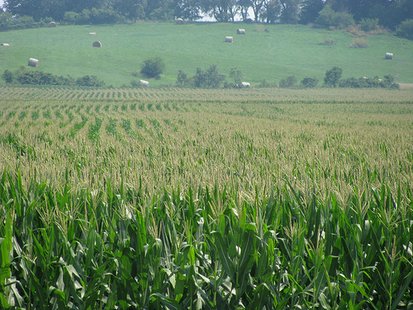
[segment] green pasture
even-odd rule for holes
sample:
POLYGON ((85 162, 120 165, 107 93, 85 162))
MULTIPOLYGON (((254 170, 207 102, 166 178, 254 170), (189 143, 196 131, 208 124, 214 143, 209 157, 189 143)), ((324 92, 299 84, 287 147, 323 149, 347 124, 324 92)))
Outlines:
POLYGON ((316 29, 305 26, 277 25, 217 24, 194 24, 178 25, 171 23, 142 22, 127 25, 83 26, 59 26, 55 28, 47 28, 20 30, 0 33, 0 42, 11 43, 10 47, 0 47, 0 71, 7 69, 14 70, 26 65, 29 57, 40 59, 40 70, 56 74, 78 77, 85 75, 95 75, 110 85, 117 87, 124 85, 130 85, 131 81, 143 78, 131 76, 133 72, 139 71, 140 65, 145 59, 155 56, 161 57, 166 65, 166 69, 160 80, 151 80, 151 86, 174 85, 178 70, 182 70, 192 76, 197 67, 205 68, 212 64, 217 64, 221 72, 227 76, 231 68, 236 67, 242 71, 245 80, 256 84, 263 80, 273 83, 294 74, 299 81, 306 76, 315 77, 322 81, 325 71, 334 66, 338 66, 344 69, 343 77, 380 76, 392 74, 398 82, 413 83, 413 42, 387 34, 370 35, 363 38, 369 43, 367 48, 351 48, 352 41, 358 38, 347 32, 316 29), (385 52, 393 52, 395 56, 393 60, 387 62, 384 58, 385 52), (234 44, 224 43, 224 37, 230 35, 234 36, 234 44), (240 27, 246 28, 247 35, 237 35, 235 30, 240 27), (92 48, 93 40, 101 40, 103 48, 92 48), (326 40, 333 40, 337 43, 332 46, 320 45, 326 40), (96 36, 88 34, 96 31, 96 36))

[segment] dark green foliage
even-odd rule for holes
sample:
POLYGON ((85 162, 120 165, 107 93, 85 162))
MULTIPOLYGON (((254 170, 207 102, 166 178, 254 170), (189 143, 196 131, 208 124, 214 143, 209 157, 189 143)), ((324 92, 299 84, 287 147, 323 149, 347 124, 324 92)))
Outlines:
POLYGON ((355 23, 353 18, 351 14, 344 12, 337 12, 332 9, 331 6, 327 5, 320 11, 318 18, 316 19, 316 23, 321 26, 324 27, 332 27, 342 29, 354 24, 355 23))
POLYGON ((2 76, 6 83, 14 83, 24 85, 55 85, 70 86, 93 87, 101 87, 106 86, 104 82, 99 80, 96 76, 87 75, 79 78, 75 80, 71 77, 66 77, 62 76, 54 75, 50 73, 46 73, 41 71, 32 71, 22 68, 14 72, 7 70, 5 70, 2 76))
POLYGON ((287 78, 283 79, 279 82, 279 87, 284 88, 291 88, 296 86, 297 82, 297 80, 295 76, 288 76, 287 78))
POLYGON ((342 75, 343 70, 341 68, 337 67, 333 67, 325 73, 324 82, 326 86, 332 87, 336 87, 342 75))
POLYGON ((305 0, 303 4, 303 7, 301 11, 300 18, 300 23, 304 24, 313 23, 314 23, 318 16, 320 11, 323 9, 324 5, 324 1, 322 0, 305 0))
POLYGON ((404 21, 397 27, 397 35, 408 39, 413 40, 413 19, 408 19, 404 21))
POLYGON ((105 86, 105 84, 104 82, 99 80, 96 76, 91 75, 87 75, 80 78, 76 79, 76 84, 77 86, 88 87, 101 87, 105 86))
POLYGON ((181 87, 188 86, 189 82, 189 80, 187 74, 181 70, 178 71, 176 82, 176 85, 181 87))
POLYGON ((363 18, 360 22, 359 24, 362 31, 369 32, 377 30, 379 27, 379 22, 378 18, 363 18))
POLYGON ((310 77, 305 77, 300 83, 302 87, 307 88, 312 88, 316 87, 318 83, 318 79, 310 77))
POLYGON ((5 70, 2 76, 3 80, 7 83, 12 83, 14 78, 14 73, 9 70, 5 70))
POLYGON ((282 8, 280 17, 280 21, 283 23, 290 24, 294 24, 298 23, 299 19, 300 5, 300 1, 298 0, 280 0, 280 1, 282 8))
POLYGON ((159 309, 205 308, 212 309, 236 309, 241 304, 248 309, 284 309, 292 304, 308 309, 320 304, 325 308, 344 309, 357 307, 394 309, 411 302, 413 276, 411 246, 413 214, 404 200, 412 201, 411 191, 394 194, 384 185, 362 194, 355 193, 341 204, 335 193, 330 193, 325 197, 298 189, 286 184, 284 188, 274 190, 270 196, 250 200, 240 199, 237 190, 209 188, 181 192, 174 190, 149 198, 140 185, 135 188, 124 186, 115 189, 108 180, 98 191, 74 190, 66 185, 58 189, 44 183, 31 182, 26 190, 17 171, 15 176, 4 172, 0 176, 1 225, 0 262, 0 304, 3 309, 11 307, 42 309, 46 306, 51 308, 112 309, 116 308, 159 309), (60 215, 52 219, 44 216, 48 209, 60 215))
POLYGON ((404 20, 412 18, 413 14, 413 2, 408 0, 391 1, 387 0, 330 0, 326 1, 318 0, 167 0, 91 0, 85 1, 79 0, 67 1, 45 0, 7 0, 4 5, 8 15, 6 25, 0 20, 0 29, 12 29, 20 27, 34 27, 40 26, 49 19, 79 24, 96 23, 109 23, 142 20, 172 20, 177 17, 192 21, 206 15, 214 16, 220 22, 234 21, 238 13, 244 22, 253 22, 248 16, 249 11, 254 12, 251 17, 256 22, 276 23, 280 21, 284 23, 295 23, 299 21, 304 24, 316 22, 320 12, 320 25, 327 27, 344 27, 352 22, 352 15, 358 22, 364 19, 378 19, 380 25, 394 29, 404 20), (30 20, 23 16, 30 16, 30 20))
POLYGON ((366 77, 358 78, 353 78, 355 77, 340 80, 338 84, 339 87, 352 88, 382 88, 395 89, 399 89, 399 84, 395 83, 394 78, 394 77, 390 75, 386 75, 382 79, 378 77, 370 78, 366 77))
POLYGON ((197 88, 219 88, 225 79, 225 76, 219 73, 218 69, 216 65, 212 65, 205 71, 201 70, 203 69, 197 68, 194 78, 193 76, 193 86, 197 88))
POLYGON ((11 13, 7 12, 0 12, 0 31, 18 29, 29 28, 38 27, 43 25, 43 23, 39 21, 40 22, 35 21, 32 16, 13 16, 11 13))
POLYGON ((141 67, 140 73, 144 76, 148 78, 160 78, 160 76, 163 72, 165 68, 165 65, 162 59, 158 57, 156 57, 144 61, 141 67))
POLYGON ((73 79, 66 77, 54 75, 50 73, 47 73, 39 71, 28 71, 24 70, 22 71, 18 71, 15 75, 15 79, 17 83, 25 85, 73 85, 73 79))

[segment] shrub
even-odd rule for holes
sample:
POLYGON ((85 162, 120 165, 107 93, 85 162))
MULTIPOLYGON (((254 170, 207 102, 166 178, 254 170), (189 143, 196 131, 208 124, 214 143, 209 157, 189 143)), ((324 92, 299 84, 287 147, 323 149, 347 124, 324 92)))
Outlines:
POLYGON ((163 72, 165 67, 164 63, 161 58, 157 57, 156 58, 152 58, 144 61, 144 62, 141 67, 141 71, 140 69, 141 74, 148 78, 160 78, 160 76, 163 72))
POLYGON ((0 30, 7 30, 11 28, 12 28, 13 24, 13 18, 12 14, 11 14, 7 12, 0 12, 0 30))
POLYGON ((318 79, 310 77, 305 77, 300 83, 302 87, 307 88, 312 88, 316 87, 318 83, 318 79))
POLYGON ((404 21, 397 27, 397 29, 396 34, 401 37, 413 40, 413 19, 408 19, 404 21))
POLYGON ((342 29, 354 24, 354 20, 352 15, 348 13, 342 12, 337 12, 332 9, 330 5, 326 5, 323 9, 323 10, 320 11, 319 16, 316 21, 317 24, 326 28, 331 27, 342 29))
POLYGON ((9 71, 10 70, 5 70, 2 76, 3 80, 7 83, 8 83, 8 84, 13 82, 14 77, 13 72, 9 71))
POLYGON ((103 8, 99 9, 95 8, 90 9, 89 19, 90 23, 95 24, 112 24, 118 22, 121 18, 119 14, 112 9, 110 8, 103 8))
POLYGON ((15 79, 17 83, 25 85, 73 85, 73 80, 70 78, 54 75, 50 73, 47 73, 39 71, 31 71, 21 70, 15 73, 15 79))
POLYGON ((296 86, 297 82, 297 80, 295 76, 288 76, 287 78, 283 79, 279 82, 279 87, 284 88, 290 88, 296 86))
POLYGON ((99 80, 96 76, 92 75, 87 75, 76 79, 76 82, 75 82, 77 86, 86 87, 102 87, 106 84, 103 81, 99 80))
POLYGON ((332 46, 336 44, 336 41, 332 39, 328 39, 324 40, 325 41, 319 43, 319 45, 330 46, 332 46))
POLYGON ((360 29, 366 32, 369 32, 374 31, 379 29, 379 22, 378 18, 365 18, 361 20, 359 24, 360 25, 360 29))
POLYGON ((262 88, 268 88, 273 86, 275 86, 271 84, 271 83, 264 79, 265 80, 260 81, 260 82, 257 86, 257 87, 262 88))
POLYGON ((197 68, 196 71, 195 75, 193 78, 193 86, 199 88, 219 88, 225 79, 225 76, 219 73, 216 65, 212 65, 205 71, 201 70, 203 69, 197 68))
POLYGON ((63 20, 67 23, 71 24, 75 24, 78 23, 79 18, 79 14, 75 12, 69 11, 68 11, 64 13, 64 17, 63 20))
POLYGON ((176 85, 182 87, 187 86, 189 83, 189 79, 186 73, 181 70, 179 70, 177 76, 176 85))
POLYGON ((232 79, 235 85, 237 85, 241 83, 242 82, 243 76, 242 72, 237 68, 231 68, 229 75, 232 79))
POLYGON ((140 87, 140 85, 139 81, 135 80, 132 80, 130 84, 132 88, 133 86, 135 88, 140 87))
POLYGON ((339 81, 342 75, 342 69, 336 66, 326 71, 324 81, 325 85, 329 86, 330 87, 335 87, 338 85, 338 81, 339 81))
POLYGON ((394 82, 394 77, 390 75, 386 75, 382 79, 377 76, 370 78, 366 77, 356 78, 353 77, 345 79, 339 81, 338 85, 339 87, 348 88, 379 88, 398 89, 400 85, 394 82))
POLYGON ((353 38, 352 45, 351 43, 350 47, 355 48, 366 48, 368 47, 368 43, 367 39, 363 38, 355 38, 354 40, 353 38))

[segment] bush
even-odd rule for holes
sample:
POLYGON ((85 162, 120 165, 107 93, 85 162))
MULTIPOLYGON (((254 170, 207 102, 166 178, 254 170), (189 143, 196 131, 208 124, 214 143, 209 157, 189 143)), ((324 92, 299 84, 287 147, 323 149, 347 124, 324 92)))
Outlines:
POLYGON ((275 87, 279 86, 275 83, 271 83, 264 79, 265 80, 261 80, 257 86, 259 88, 267 88, 275 87))
POLYGON ((300 83, 302 87, 307 88, 312 88, 316 87, 318 83, 318 79, 310 77, 305 77, 300 83))
POLYGON ((379 29, 379 22, 378 18, 365 18, 361 20, 359 24, 362 31, 369 32, 374 31, 379 29))
POLYGON ((73 79, 55 75, 48 73, 38 71, 30 71, 22 70, 15 73, 15 79, 18 84, 29 85, 73 85, 73 79))
POLYGON ((288 76, 287 78, 283 79, 279 82, 279 87, 284 88, 290 88, 296 86, 297 82, 297 80, 295 76, 288 76))
POLYGON ((340 80, 338 85, 339 87, 348 88, 379 88, 398 89, 400 85, 394 82, 394 77, 390 75, 386 75, 382 79, 376 76, 377 77, 370 78, 366 77, 356 78, 353 77, 341 80, 340 80))
POLYGON ((76 79, 76 82, 75 82, 77 86, 86 87, 102 87, 106 84, 102 81, 98 80, 98 79, 96 76, 92 75, 87 75, 80 78, 76 79))
POLYGON ((326 5, 320 12, 316 22, 319 25, 326 28, 333 27, 340 29, 341 29, 345 28, 354 24, 354 20, 352 15, 348 13, 342 12, 337 12, 332 9, 330 5, 326 5))
POLYGON ((229 75, 232 79, 235 85, 239 85, 242 82, 243 76, 242 72, 237 68, 233 67, 235 68, 231 68, 229 75))
POLYGON ((413 19, 408 19, 404 21, 397 27, 397 29, 396 34, 401 37, 413 40, 413 19))
POLYGON ((177 76, 176 85, 180 87, 183 87, 188 85, 189 83, 189 79, 186 73, 181 70, 179 70, 177 76))
POLYGON ((95 24, 113 24, 121 20, 121 18, 119 14, 112 9, 110 8, 103 8, 99 9, 95 8, 90 9, 89 19, 90 23, 95 24))
POLYGON ((44 72, 38 71, 30 71, 23 67, 15 72, 8 71, 10 70, 5 70, 1 77, 9 84, 12 83, 23 85, 54 85, 71 86, 94 87, 101 87, 105 86, 105 82, 98 80, 96 76, 87 75, 76 79, 76 80, 69 76, 66 77, 44 72))
POLYGON ((198 68, 196 69, 196 73, 194 77, 193 78, 193 86, 199 88, 219 88, 225 79, 225 76, 219 73, 216 65, 212 65, 205 71, 201 70, 203 69, 198 68))
POLYGON ((64 13, 64 17, 63 19, 66 23, 73 24, 77 24, 79 19, 79 14, 75 12, 69 11, 68 11, 64 13))
POLYGON ((34 21, 33 17, 29 16, 14 16, 11 14, 7 12, 0 12, 0 30, 9 30, 16 29, 31 28, 39 26, 41 24, 34 21))
POLYGON ((334 67, 327 71, 326 70, 324 81, 325 85, 329 86, 330 87, 336 87, 342 75, 342 69, 338 67, 334 67))
POLYGON ((352 45, 351 43, 350 47, 355 48, 366 48, 368 47, 368 43, 367 39, 363 38, 355 38, 354 40, 353 38, 352 45))
POLYGON ((163 72, 165 67, 164 63, 161 58, 157 57, 151 59, 145 60, 141 67, 140 73, 146 77, 149 78, 160 78, 160 76, 163 72))
POLYGON ((10 70, 5 70, 2 76, 3 80, 7 83, 9 84, 13 82, 14 78, 14 76, 13 72, 9 71, 10 70))

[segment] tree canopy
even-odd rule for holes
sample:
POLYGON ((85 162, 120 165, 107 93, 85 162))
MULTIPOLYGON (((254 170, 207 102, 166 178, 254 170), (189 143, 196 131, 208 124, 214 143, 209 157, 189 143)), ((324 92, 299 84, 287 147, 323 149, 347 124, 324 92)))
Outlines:
POLYGON ((208 15, 221 22, 231 22, 237 18, 242 20, 269 23, 314 23, 319 16, 319 12, 326 6, 338 13, 351 14, 357 22, 366 19, 377 19, 382 26, 394 29, 405 20, 413 18, 413 1, 409 0, 279 0, 4 0, 4 9, 14 16, 29 16, 37 21, 48 18, 58 21, 65 20, 65 15, 71 22, 82 23, 92 23, 96 21, 102 23, 124 20, 136 21, 140 19, 159 20, 168 20, 176 18, 181 18, 185 20, 195 20, 203 16, 208 15))

